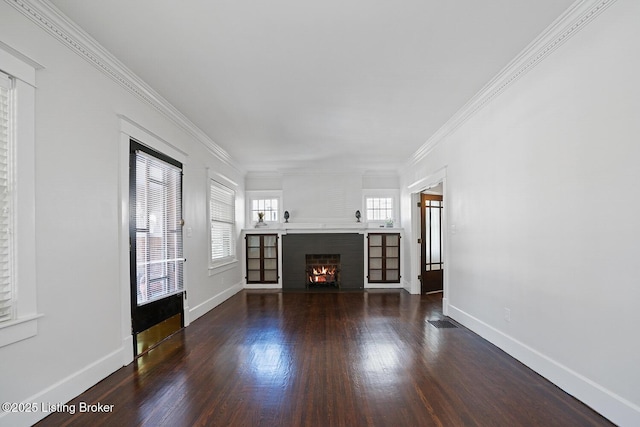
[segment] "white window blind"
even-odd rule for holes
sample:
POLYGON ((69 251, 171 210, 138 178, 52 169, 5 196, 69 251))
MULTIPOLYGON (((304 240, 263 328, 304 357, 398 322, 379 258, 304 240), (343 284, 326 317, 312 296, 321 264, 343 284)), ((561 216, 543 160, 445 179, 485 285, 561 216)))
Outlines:
POLYGON ((0 322, 11 320, 13 316, 12 304, 13 300, 13 271, 12 212, 13 208, 11 187, 12 183, 11 174, 11 147, 10 143, 11 127, 11 105, 10 98, 11 81, 7 75, 0 73, 0 322))
POLYGON ((234 257, 235 206, 235 192, 213 180, 210 180, 210 210, 211 232, 211 260, 216 261, 234 257))
POLYGON ((135 194, 136 246, 137 304, 139 305, 183 291, 183 269, 182 206, 181 184, 182 174, 181 168, 165 162, 143 151, 137 151, 135 155, 136 166, 136 190, 135 194))

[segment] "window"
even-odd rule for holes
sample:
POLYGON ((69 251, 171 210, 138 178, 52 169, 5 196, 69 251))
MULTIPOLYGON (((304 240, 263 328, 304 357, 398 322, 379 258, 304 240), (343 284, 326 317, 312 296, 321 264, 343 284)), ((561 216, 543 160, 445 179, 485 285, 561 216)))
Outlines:
POLYGON ((183 291, 183 267, 182 210, 182 173, 181 164, 168 158, 169 162, 157 157, 152 151, 132 141, 132 150, 135 181, 134 203, 132 207, 135 211, 135 250, 136 258, 135 269, 137 300, 137 306, 183 291))
POLYGON ((35 145, 34 141, 35 117, 35 72, 41 66, 0 42, 0 347, 37 335, 37 319, 41 316, 37 312, 36 298, 35 231, 35 145))
POLYGON ((367 221, 379 221, 394 220, 394 199, 391 197, 366 197, 366 217, 367 221))
POLYGON ((282 217, 282 209, 283 205, 282 200, 282 192, 278 190, 247 190, 245 193, 246 201, 245 208, 246 222, 249 224, 254 224, 258 222, 259 218, 258 212, 264 213, 263 221, 266 223, 277 223, 281 221, 282 217))
POLYGON ((12 216, 14 209, 12 197, 11 154, 10 137, 11 131, 10 126, 12 113, 10 99, 11 81, 8 76, 0 73, 0 322, 8 321, 13 319, 13 273, 12 268, 14 256, 13 249, 13 223, 12 216))
POLYGON ((264 216, 263 220, 267 222, 276 222, 279 220, 278 209, 278 198, 272 198, 268 199, 255 199, 251 201, 251 221, 259 221, 259 212, 263 212, 264 216))
POLYGON ((214 180, 210 178, 210 196, 211 248, 211 260, 215 265, 229 261, 235 260, 235 192, 214 180))

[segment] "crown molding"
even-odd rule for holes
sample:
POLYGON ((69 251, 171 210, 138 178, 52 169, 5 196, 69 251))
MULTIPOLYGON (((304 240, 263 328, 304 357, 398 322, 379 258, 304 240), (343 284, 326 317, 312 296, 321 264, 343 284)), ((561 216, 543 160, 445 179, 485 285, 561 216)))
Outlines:
POLYGON ((401 170, 415 165, 424 158, 449 135, 455 131, 480 110, 540 63, 559 47, 591 22, 617 0, 579 0, 574 3, 558 18, 524 49, 439 129, 411 156, 407 163, 401 170))
POLYGON ((233 160, 230 155, 184 115, 128 68, 87 33, 74 23, 52 4, 46 0, 4 0, 70 49, 93 65, 121 86, 165 116, 192 136, 221 161, 243 174, 245 170, 233 160))

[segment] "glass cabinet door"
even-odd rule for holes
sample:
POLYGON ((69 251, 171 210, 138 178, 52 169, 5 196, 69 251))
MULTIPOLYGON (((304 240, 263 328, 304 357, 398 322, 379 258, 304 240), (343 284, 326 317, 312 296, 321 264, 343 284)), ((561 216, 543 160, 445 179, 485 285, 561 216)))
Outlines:
POLYGON ((246 267, 247 275, 246 277, 247 283, 278 283, 278 234, 251 234, 246 236, 246 267))
POLYGON ((368 236, 368 279, 370 283, 399 283, 401 278, 400 273, 400 234, 396 233, 370 233, 368 236))

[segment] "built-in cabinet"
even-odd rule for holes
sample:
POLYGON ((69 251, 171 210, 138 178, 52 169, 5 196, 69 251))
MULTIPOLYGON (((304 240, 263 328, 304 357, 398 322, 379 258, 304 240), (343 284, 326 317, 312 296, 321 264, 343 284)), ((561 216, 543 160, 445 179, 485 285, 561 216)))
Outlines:
POLYGON ((340 255, 339 281, 341 289, 382 289, 402 287, 401 264, 401 229, 360 229, 334 228, 336 229, 299 227, 252 229, 244 230, 244 265, 245 287, 249 289, 306 289, 308 276, 306 255, 340 255))
POLYGON ((245 236, 246 242, 246 280, 248 284, 263 283, 278 283, 279 278, 278 267, 278 234, 248 234, 245 236))
POLYGON ((369 283, 400 283, 400 233, 368 233, 368 279, 369 283))

